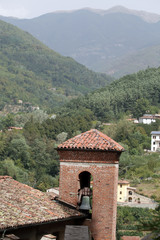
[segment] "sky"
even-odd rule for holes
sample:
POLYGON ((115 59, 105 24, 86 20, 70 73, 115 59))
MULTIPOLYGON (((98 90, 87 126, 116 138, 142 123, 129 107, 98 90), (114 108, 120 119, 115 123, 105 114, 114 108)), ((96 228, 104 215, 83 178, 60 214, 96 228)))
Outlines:
POLYGON ((160 0, 0 0, 0 15, 5 16, 10 16, 20 18, 33 18, 41 15, 46 13, 58 11, 68 10, 72 10, 85 8, 87 7, 97 9, 101 9, 106 10, 114 6, 120 5, 130 9, 146 11, 148 12, 160 14, 160 0))

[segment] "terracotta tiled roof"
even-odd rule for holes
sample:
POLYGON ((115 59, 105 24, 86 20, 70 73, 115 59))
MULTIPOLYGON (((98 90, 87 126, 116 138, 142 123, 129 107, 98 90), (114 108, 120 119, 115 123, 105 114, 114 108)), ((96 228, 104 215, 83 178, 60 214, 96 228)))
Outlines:
POLYGON ((47 195, 47 194, 26 185, 18 182, 8 176, 0 176, 0 230, 15 227, 23 226, 27 225, 38 224, 46 222, 51 222, 60 220, 64 220, 71 217, 79 217, 83 215, 77 211, 65 206, 57 202, 51 200, 47 195))
POLYGON ((128 184, 130 183, 126 180, 124 180, 122 179, 118 181, 118 184, 128 184))
POLYGON ((76 136, 66 141, 58 146, 58 149, 72 149, 97 150, 101 150, 118 151, 124 151, 124 148, 119 144, 110 138, 106 135, 99 131, 95 129, 91 129, 91 130, 76 136))
POLYGON ((122 240, 140 240, 140 237, 138 236, 124 236, 123 235, 122 240))
POLYGON ((155 119, 155 116, 143 116, 141 117, 139 118, 141 119, 155 119))

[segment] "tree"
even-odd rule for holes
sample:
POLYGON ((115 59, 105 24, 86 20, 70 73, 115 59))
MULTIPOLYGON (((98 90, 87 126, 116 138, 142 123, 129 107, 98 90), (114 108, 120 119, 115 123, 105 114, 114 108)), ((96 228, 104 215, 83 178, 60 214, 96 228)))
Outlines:
POLYGON ((142 116, 150 109, 150 105, 148 100, 144 98, 139 99, 137 100, 134 108, 133 109, 132 113, 137 119, 142 116))
POLYGON ((160 203, 159 206, 152 212, 151 216, 144 219, 141 224, 139 228, 140 229, 146 231, 151 231, 152 233, 152 239, 160 240, 160 203))
POLYGON ((16 161, 16 160, 20 160, 20 163, 23 164, 23 167, 28 168, 29 168, 30 163, 30 159, 29 146, 28 146, 24 137, 20 136, 21 137, 15 138, 10 142, 8 149, 8 156, 12 159, 16 161))

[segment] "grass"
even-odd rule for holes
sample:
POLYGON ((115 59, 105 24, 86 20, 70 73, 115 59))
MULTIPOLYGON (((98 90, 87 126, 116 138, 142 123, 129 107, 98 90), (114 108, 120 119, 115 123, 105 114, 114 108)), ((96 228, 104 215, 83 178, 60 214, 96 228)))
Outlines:
POLYGON ((137 184, 136 188, 136 192, 143 195, 148 197, 153 198, 158 201, 160 201, 160 177, 159 179, 155 179, 151 181, 146 181, 142 182, 139 184, 137 184))

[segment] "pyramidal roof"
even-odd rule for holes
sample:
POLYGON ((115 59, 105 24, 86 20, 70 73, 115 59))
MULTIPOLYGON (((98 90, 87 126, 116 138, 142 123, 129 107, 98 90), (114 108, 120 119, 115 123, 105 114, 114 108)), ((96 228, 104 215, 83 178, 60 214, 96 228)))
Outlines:
POLYGON ((95 150, 120 151, 120 152, 124 151, 124 148, 119 144, 109 137, 101 132, 95 129, 91 129, 90 131, 85 132, 70 139, 59 145, 57 149, 72 149, 91 150, 95 150))

